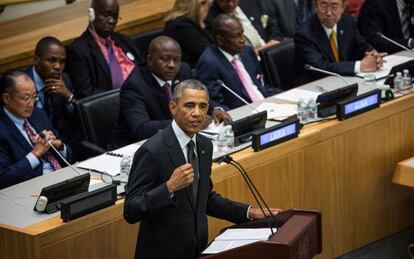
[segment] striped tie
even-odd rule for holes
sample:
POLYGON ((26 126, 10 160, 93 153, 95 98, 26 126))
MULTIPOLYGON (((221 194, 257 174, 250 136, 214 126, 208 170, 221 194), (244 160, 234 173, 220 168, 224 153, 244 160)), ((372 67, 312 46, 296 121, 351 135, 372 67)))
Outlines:
POLYGON ((409 39, 410 37, 410 18, 409 5, 407 5, 402 9, 401 18, 401 22, 403 35, 405 39, 409 39))
POLYGON ((336 62, 340 61, 339 60, 339 54, 337 46, 336 35, 335 29, 334 31, 333 29, 330 35, 330 45, 336 62))

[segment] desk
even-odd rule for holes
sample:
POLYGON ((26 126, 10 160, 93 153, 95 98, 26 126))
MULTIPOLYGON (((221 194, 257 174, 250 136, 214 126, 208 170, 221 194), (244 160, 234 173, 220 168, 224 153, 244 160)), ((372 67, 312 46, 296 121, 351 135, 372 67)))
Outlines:
MULTIPOLYGON (((390 183, 394 170, 395 164, 414 155, 414 136, 412 132, 414 125, 414 94, 384 104, 379 108, 344 121, 331 120, 305 126, 297 138, 257 153, 249 148, 234 154, 233 158, 243 165, 271 207, 317 209, 322 212, 323 232, 323 252, 318 258, 332 258, 336 257, 403 229, 414 225, 414 190, 397 186, 390 183)), ((0 216, 0 258, 38 258, 132 258, 135 248, 137 225, 127 225, 122 217, 124 201, 120 200, 116 205, 67 223, 62 223, 58 213, 29 226, 5 225, 0 216)), ((233 167, 222 164, 213 166, 212 178, 215 190, 227 197, 245 202, 255 204, 241 177, 233 167)), ((19 211, 19 205, 2 206, 4 201, 9 199, 2 193, 20 190, 26 198, 31 193, 25 188, 31 188, 46 175, 0 191, 0 207, 13 211, 19 211)), ((222 227, 229 226, 228 222, 209 218, 209 238, 214 237, 222 227)), ((311 90, 315 85, 338 84, 338 78, 328 78, 303 86, 311 90)), ((31 216, 33 200, 25 216, 31 216)))
POLYGON ((398 163, 392 180, 393 183, 409 187, 414 187, 414 157, 409 158, 409 159, 402 161, 398 163))
MULTIPOLYGON (((53 36, 59 39, 66 45, 81 35, 86 28, 87 24, 87 10, 91 1, 77 1, 69 5, 7 22, 0 23, 0 73, 13 68, 17 68, 30 65, 33 61, 33 56, 36 43, 44 36, 53 36)), ((159 0, 155 1, 141 0, 120 0, 120 19, 116 28, 116 31, 129 35, 151 30, 152 29, 161 28, 165 25, 163 20, 168 12, 173 6, 174 0, 159 0)))

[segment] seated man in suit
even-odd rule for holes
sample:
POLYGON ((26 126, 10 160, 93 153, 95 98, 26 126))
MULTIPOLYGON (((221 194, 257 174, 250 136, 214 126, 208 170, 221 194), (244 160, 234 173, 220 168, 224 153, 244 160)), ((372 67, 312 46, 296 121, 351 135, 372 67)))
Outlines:
POLYGON ((378 70, 382 65, 382 58, 385 54, 376 52, 373 47, 366 43, 362 38, 352 17, 344 13, 344 0, 316 0, 314 3, 315 14, 304 24, 299 28, 295 35, 295 43, 297 53, 304 63, 322 69, 337 73, 343 75, 353 75, 358 72, 369 72, 378 70))
POLYGON ((83 34, 71 44, 67 47, 67 71, 73 80, 75 89, 75 96, 79 98, 120 87, 137 64, 141 61, 141 57, 133 42, 128 37, 118 33, 114 32, 119 16, 119 6, 117 0, 93 0, 91 5, 89 17, 89 26, 83 34))
MULTIPOLYGON (((174 90, 173 100, 169 104, 169 109, 174 118, 173 122, 165 129, 159 132, 142 145, 135 154, 130 176, 126 190, 126 196, 124 206, 124 218, 131 224, 141 222, 135 254, 135 258, 154 258, 187 259, 197 258, 207 245, 208 237, 207 215, 238 223, 265 217, 260 209, 225 198, 214 192, 210 177, 213 151, 212 142, 198 133, 201 129, 207 114, 209 103, 209 95, 206 88, 201 82, 194 80, 184 80, 174 90)), ((277 214, 281 209, 271 209, 272 214, 277 214)))
POLYGON ((280 34, 284 37, 293 38, 296 29, 309 18, 310 18, 313 13, 313 5, 312 0, 262 0, 263 10, 268 16, 269 14, 269 19, 273 19, 275 22, 275 27, 280 34))
POLYGON ((215 107, 219 106, 226 110, 236 108, 246 104, 232 94, 220 84, 223 83, 248 102, 253 102, 276 93, 275 89, 263 83, 260 65, 253 49, 245 44, 242 25, 237 19, 229 15, 223 14, 216 17, 212 24, 213 37, 215 41, 215 45, 211 45, 204 51, 197 64, 196 68, 199 79, 206 85, 209 90, 211 104, 215 107))
POLYGON ((0 115, 0 189, 61 168, 63 164, 58 155, 50 147, 46 140, 38 135, 41 131, 48 139, 61 153, 64 157, 68 158, 70 154, 69 149, 57 138, 45 113, 34 105, 38 97, 34 83, 27 74, 19 71, 12 71, 5 74, 2 78, 0 85, 1 102, 0 115))
POLYGON ((47 115, 54 129, 58 131, 60 135, 65 142, 70 142, 76 138, 76 130, 74 121, 74 103, 75 99, 73 93, 73 86, 69 75, 63 72, 65 65, 66 57, 65 48, 59 40, 53 37, 44 37, 37 43, 34 58, 34 65, 28 68, 25 72, 33 79, 39 98, 35 104, 38 108, 42 108, 47 115))
POLYGON ((414 0, 390 0, 386 1, 380 0, 366 0, 362 6, 358 20, 358 26, 363 37, 379 51, 394 53, 403 49, 389 42, 381 37, 377 33, 379 32, 397 42, 409 48, 414 48, 414 21, 412 16, 414 4, 414 0))
MULTIPOLYGON (((151 41, 148 52, 146 67, 137 67, 126 81, 120 92, 120 112, 115 132, 111 139, 112 144, 111 148, 116 148, 124 146, 152 136, 160 130, 168 126, 172 122, 172 117, 167 105, 172 99, 172 90, 176 84, 183 80, 193 78, 188 64, 181 62, 181 49, 178 43, 170 37, 164 36, 159 36, 151 41)), ((220 109, 212 109, 212 113, 213 119, 217 122, 225 121, 226 122, 230 120, 230 116, 220 109)))
POLYGON ((214 0, 212 5, 205 20, 206 30, 212 32, 212 22, 219 14, 227 14, 232 15, 240 21, 244 30, 244 35, 247 39, 246 43, 254 48, 257 54, 262 49, 279 43, 283 38, 280 34, 275 25, 275 21, 263 12, 261 4, 259 0, 233 0, 214 0))

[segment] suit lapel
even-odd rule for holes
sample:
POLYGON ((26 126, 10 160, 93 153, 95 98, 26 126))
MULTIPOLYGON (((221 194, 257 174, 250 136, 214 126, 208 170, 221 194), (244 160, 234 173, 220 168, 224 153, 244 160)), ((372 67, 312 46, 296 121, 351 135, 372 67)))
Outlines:
POLYGON ((4 122, 5 126, 9 129, 9 131, 18 144, 22 146, 27 152, 30 152, 32 149, 31 145, 30 145, 26 139, 21 133, 19 130, 10 119, 4 112, 3 108, 1 108, 0 111, 0 119, 4 122))
POLYGON ((171 117, 171 115, 169 111, 168 102, 168 98, 161 87, 158 82, 154 77, 148 67, 145 67, 143 75, 145 81, 150 88, 153 93, 154 93, 159 105, 162 106, 160 110, 164 115, 167 118, 171 117))
MULTIPOLYGON (((95 41, 91 34, 90 34, 88 30, 84 33, 87 33, 87 37, 89 37, 88 41, 89 48, 93 56, 94 56, 98 63, 100 68, 102 69, 102 73, 104 76, 111 75, 111 73, 109 69, 109 66, 99 46, 95 41)), ((109 76, 108 80, 112 80, 109 76)))
POLYGON ((198 186, 197 203, 197 207, 196 207, 198 210, 198 205, 200 200, 204 200, 207 198, 204 196, 208 195, 209 181, 209 176, 207 173, 211 165, 206 162, 212 159, 207 157, 207 153, 205 149, 204 141, 197 135, 197 153, 199 164, 199 182, 198 186))
POLYGON ((312 27, 315 34, 315 36, 320 45, 321 50, 328 56, 331 62, 334 62, 335 60, 330 44, 330 40, 328 36, 326 35, 325 31, 315 13, 312 18, 312 27))
POLYGON ((337 31, 336 33, 338 50, 339 54, 339 59, 340 61, 344 61, 347 60, 347 53, 346 48, 348 44, 345 43, 346 37, 345 32, 346 34, 346 32, 343 19, 339 19, 341 20, 337 23, 337 31))

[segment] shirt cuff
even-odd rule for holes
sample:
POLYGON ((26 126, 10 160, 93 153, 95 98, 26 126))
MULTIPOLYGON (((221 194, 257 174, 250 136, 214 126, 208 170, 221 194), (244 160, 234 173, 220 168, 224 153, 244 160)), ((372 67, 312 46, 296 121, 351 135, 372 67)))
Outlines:
POLYGON ((31 152, 26 155, 26 159, 28 160, 30 164, 32 169, 34 169, 38 166, 40 165, 40 160, 31 152))
POLYGON ((413 39, 414 38, 410 38, 408 41, 408 48, 412 49, 411 48, 411 46, 413 39))
POLYGON ((59 152, 63 157, 67 158, 67 150, 66 145, 62 143, 63 147, 63 150, 59 151, 59 152))
POLYGON ((249 217, 250 213, 250 210, 252 206, 250 205, 247 210, 247 213, 246 218, 250 220, 251 220, 253 219, 249 217))
POLYGON ((355 63, 354 72, 356 73, 360 73, 361 71, 360 66, 361 62, 360 61, 356 61, 355 63))
POLYGON ((221 110, 219 111, 225 112, 224 108, 220 107, 221 106, 217 106, 213 108, 213 110, 216 109, 221 110))

